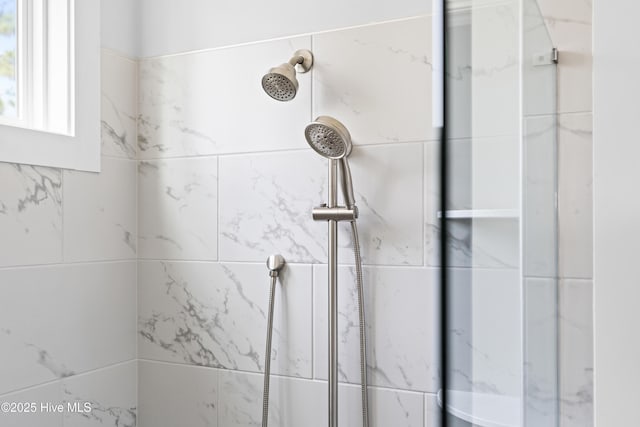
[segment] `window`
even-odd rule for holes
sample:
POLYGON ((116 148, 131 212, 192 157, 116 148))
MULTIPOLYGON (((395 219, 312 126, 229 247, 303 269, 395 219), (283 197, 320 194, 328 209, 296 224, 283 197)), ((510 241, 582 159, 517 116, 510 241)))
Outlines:
POLYGON ((18 107, 17 103, 18 87, 18 82, 16 58, 18 48, 17 25, 17 16, 18 0, 0 0, 0 114, 3 119, 14 119, 18 117, 18 107))
POLYGON ((99 169, 100 134, 99 111, 99 39, 99 20, 100 0, 0 0, 0 161, 23 163, 95 171, 99 169))
POLYGON ((73 116, 73 88, 71 84, 73 77, 71 25, 72 0, 0 0, 0 123, 10 125, 71 135, 73 130, 71 120, 73 116))

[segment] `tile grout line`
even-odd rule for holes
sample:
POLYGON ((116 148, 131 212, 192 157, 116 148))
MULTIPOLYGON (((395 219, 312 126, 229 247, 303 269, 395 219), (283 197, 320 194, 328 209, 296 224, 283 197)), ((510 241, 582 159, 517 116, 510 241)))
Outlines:
POLYGON ((382 25, 392 24, 424 19, 432 17, 433 13, 424 13, 401 18, 389 19, 381 21, 368 23, 310 32, 301 33, 269 38, 253 41, 243 42, 208 48, 194 49, 171 53, 162 54, 142 55, 137 59, 141 62, 168 58, 198 54, 203 54, 233 49, 245 47, 256 46, 263 44, 277 42, 284 42, 299 38, 322 35, 371 27, 382 25))
POLYGON ((65 217, 65 207, 66 203, 65 191, 66 186, 65 183, 65 179, 66 173, 64 169, 61 169, 60 177, 61 179, 61 227, 62 225, 61 234, 61 265, 67 262, 67 257, 65 247, 65 234, 66 230, 65 217))
POLYGON ((316 309, 315 305, 316 301, 315 294, 316 289, 315 276, 315 271, 316 267, 313 265, 311 265, 311 311, 312 315, 311 330, 311 379, 316 379, 316 363, 317 363, 315 355, 316 345, 316 309))
POLYGON ((135 161, 136 165, 135 169, 136 189, 136 262, 135 267, 136 273, 135 288, 136 302, 135 311, 134 340, 136 359, 136 424, 141 425, 140 419, 140 391, 141 387, 140 374, 140 358, 138 341, 139 337, 138 331, 140 304, 140 238, 140 171, 140 153, 138 141, 140 130, 140 100, 141 96, 140 85, 140 61, 136 58, 134 71, 135 75, 135 133, 133 143, 135 150, 135 161))
POLYGON ((60 377, 29 386, 12 390, 6 393, 0 394, 0 399, 11 395, 30 391, 50 385, 57 383, 61 383, 97 373, 132 363, 137 363, 137 359, 135 358, 125 360, 111 363, 107 365, 94 368, 68 376, 60 377))
MULTIPOLYGON (((246 376, 263 377, 264 372, 249 371, 238 369, 228 369, 177 362, 143 358, 138 361, 145 363, 177 367, 181 367, 187 369, 204 369, 213 371, 218 373, 218 377, 222 374, 244 375, 246 376)), ((434 396, 438 393, 434 391, 416 390, 401 388, 395 388, 390 386, 370 385, 369 387, 374 390, 380 390, 392 392, 398 392, 417 395, 429 395, 434 396)), ((283 380, 287 380, 325 384, 327 383, 327 379, 304 377, 272 373, 271 377, 283 380)), ((359 382, 348 382, 340 381, 339 385, 349 387, 359 387, 359 382)), ((122 364, 128 362, 122 362, 122 364)))
MULTIPOLYGON (((220 157, 234 157, 253 156, 273 154, 280 155, 294 153, 306 153, 310 149, 302 147, 287 147, 283 148, 278 148, 263 150, 228 152, 215 152, 203 154, 191 155, 179 155, 158 157, 156 156, 137 159, 143 162, 160 161, 172 159, 190 159, 220 157)), ((387 141, 374 143, 354 144, 354 147, 361 148, 390 147, 396 147, 405 145, 422 144, 432 142, 438 142, 438 139, 422 138, 412 139, 394 141, 387 141)), ((477 138, 480 139, 490 139, 508 137, 512 135, 499 135, 477 138)), ((469 137, 457 138, 463 140, 469 140, 469 137)))
POLYGON ((422 189, 421 193, 422 197, 421 209, 422 217, 421 225, 422 231, 422 255, 423 267, 427 267, 427 254, 426 247, 427 243, 426 234, 426 224, 425 226, 427 206, 426 205, 429 198, 426 193, 427 189, 426 180, 427 172, 426 174, 426 169, 429 164, 427 157, 429 153, 426 147, 427 143, 423 143, 421 146, 422 154, 421 152, 422 166, 421 170, 422 176, 421 185, 422 189))
POLYGON ((216 259, 219 263, 221 257, 220 250, 220 237, 221 233, 220 224, 220 214, 221 210, 220 205, 220 181, 221 179, 220 156, 216 156, 216 203, 217 201, 216 224, 216 259))

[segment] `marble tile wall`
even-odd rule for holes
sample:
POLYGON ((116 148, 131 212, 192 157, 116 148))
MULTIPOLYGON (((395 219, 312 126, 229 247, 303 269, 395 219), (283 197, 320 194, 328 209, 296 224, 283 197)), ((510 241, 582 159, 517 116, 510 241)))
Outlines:
POLYGON ((0 290, 3 296, 0 302, 0 402, 40 402, 91 404, 91 413, 65 413, 0 414, 0 425, 14 427, 62 427, 135 426, 137 414, 136 278, 137 264, 136 158, 137 62, 104 49, 102 56, 102 173, 96 174, 23 165, 0 163, 0 234, 4 237, 0 249, 0 290))
MULTIPOLYGON (((434 289, 415 283, 429 283, 430 267, 437 267, 437 146, 430 121, 431 95, 430 20, 421 18, 250 45, 140 60, 139 185, 140 259, 139 286, 139 350, 143 366, 156 372, 196 369, 219 386, 206 392, 210 400, 197 403, 202 419, 243 426, 257 422, 257 412, 250 416, 245 402, 258 400, 262 353, 260 346, 265 319, 266 290, 259 287, 261 264, 269 253, 282 253, 292 265, 291 287, 282 284, 283 316, 301 327, 277 332, 275 367, 279 380, 305 395, 325 379, 323 282, 326 247, 324 227, 308 220, 309 210, 325 198, 324 161, 308 150, 301 135, 305 124, 319 114, 336 115, 352 132, 355 146, 352 158, 358 203, 362 211, 361 224, 366 273, 376 286, 368 318, 377 328, 369 331, 373 357, 370 368, 374 386, 409 393, 424 393, 422 423, 434 418, 434 394, 438 386, 433 354, 434 318, 408 296, 423 293, 427 300, 435 301, 434 289), (265 97, 257 83, 263 72, 296 49, 312 46, 317 59, 313 72, 300 76, 300 91, 293 102, 280 105, 265 97), (429 327, 415 332, 425 338, 423 349, 403 340, 399 329, 411 327, 409 318, 421 318, 429 327), (238 402, 227 376, 235 377, 252 396, 238 402), (237 323, 227 312, 227 306, 244 307, 248 317, 237 323), (293 304, 292 292, 305 301, 302 312, 293 304), (403 308, 408 319, 393 323, 386 316, 398 317, 403 308), (255 65, 241 62, 248 56, 256 58, 255 65), (240 79, 251 83, 238 87, 231 84, 240 79), (377 83, 393 79, 393 85, 377 83), (422 228, 424 240, 415 233, 422 228)), ((474 203, 510 209, 518 204, 517 179, 503 179, 519 171, 495 168, 495 159, 478 155, 497 151, 517 157, 509 118, 515 109, 506 102, 498 114, 473 117, 474 127, 456 126, 452 148, 459 151, 453 181, 478 178, 474 203), (477 192, 478 188, 498 188, 502 191, 477 192), (473 143, 474 157, 464 157, 473 143)), ((584 161, 573 169, 565 159, 579 151, 586 160, 589 148, 578 141, 589 136, 588 115, 560 107, 560 210, 561 270, 588 270, 589 247, 576 257, 571 228, 587 223, 589 180, 584 161), (574 218, 562 215, 573 208, 574 218), (573 181, 584 189, 576 193, 573 181)), ((451 259, 462 275, 467 267, 476 267, 479 284, 498 288, 519 267, 517 221, 486 221, 473 227, 461 220, 452 229, 451 259)), ((502 57, 479 57, 472 73, 462 64, 455 75, 454 86, 463 94, 468 82, 474 82, 476 102, 496 97, 496 88, 512 95, 517 79, 516 48, 504 34, 516 34, 517 20, 511 7, 503 5, 495 11, 480 10, 490 28, 476 28, 474 34, 459 34, 492 46, 497 38, 503 42, 502 57)), ((458 379, 464 388, 508 394, 520 391, 519 347, 501 360, 485 360, 484 355, 497 352, 503 339, 471 352, 471 361, 484 373, 469 384, 462 371, 458 379)), ((345 323, 341 379, 347 384, 357 382, 354 291, 346 288, 342 313, 345 323)), ((545 263, 548 237, 531 246, 527 267, 532 276, 550 276, 555 266, 545 263)), ((151 408, 176 395, 143 387, 140 398, 151 408)), ((528 124, 534 135, 544 140, 555 119, 549 116, 532 119, 528 124)), ((297 422, 296 414, 278 409, 274 418, 284 425, 297 422)), ((470 208, 471 194, 459 194, 451 202, 459 209, 470 208)), ((547 145, 531 146, 531 158, 549 156, 547 145)), ((541 97, 530 112, 552 114, 541 97)), ((461 329, 460 345, 466 349, 474 340, 461 329)), ((530 237, 545 229, 543 219, 527 232, 530 237)), ((339 251, 342 263, 352 263, 348 249, 339 251)), ((504 330, 517 343, 521 331, 504 330)), ((344 249, 348 248, 348 234, 341 230, 344 249)), ((474 318, 476 334, 484 319, 474 318)), ((350 278, 349 268, 343 268, 341 277, 350 278)), ((505 168, 518 162, 503 158, 505 168)), ((550 183, 531 177, 541 187, 550 183)), ((517 317, 518 313, 499 313, 490 314, 517 317)), ((508 292, 508 286, 487 293, 508 292)), ((536 408, 540 414, 548 413, 548 408, 536 408)), ((510 300, 521 301, 517 291, 510 300)), ((581 401, 578 411, 589 407, 581 401)), ((560 80, 560 86, 576 80, 560 80)))
POLYGON ((593 427, 593 315, 592 311, 593 245, 593 219, 592 202, 593 198, 592 129, 592 0, 537 0, 553 43, 560 51, 558 70, 558 160, 559 180, 558 185, 560 306, 559 340, 560 366, 560 402, 561 427, 593 427))
MULTIPOLYGON (((235 47, 140 60, 138 196, 138 328, 140 425, 159 427, 181 424, 232 426, 259 425, 269 282, 264 260, 272 253, 282 253, 288 263, 277 288, 272 361, 271 426, 326 425, 326 224, 311 221, 311 209, 326 200, 326 160, 310 150, 304 139, 304 128, 316 115, 334 115, 350 129, 355 145, 350 159, 360 215, 359 226, 365 267, 373 425, 422 426, 435 416, 435 394, 438 389, 437 338, 437 270, 425 265, 424 224, 425 161, 431 162, 425 146, 436 137, 431 122, 432 95, 431 16, 235 47), (295 49, 314 47, 315 62, 313 71, 299 76, 300 88, 294 101, 280 104, 265 95, 259 78, 271 67, 287 60, 295 49)), ((341 296, 341 416, 343 425, 357 425, 360 414, 357 316, 349 228, 340 226, 341 296)))
MULTIPOLYGON (((100 175, 0 163, 0 231, 8 244, 0 245, 0 285, 10 295, 0 313, 0 349, 15 369, 0 368, 0 400, 90 401, 95 409, 90 416, 64 414, 6 418, 11 425, 73 426, 256 425, 259 419, 267 291, 266 256, 279 251, 291 263, 277 290, 272 425, 324 425, 326 385, 324 338, 325 226, 310 221, 310 208, 325 200, 325 161, 309 151, 301 131, 318 114, 336 115, 351 131, 355 144, 352 159, 368 284, 373 425, 437 426, 437 366, 434 355, 437 326, 432 303, 438 300, 431 268, 437 266, 436 177, 437 147, 431 121, 431 19, 418 18, 251 45, 133 61, 105 49, 102 60, 102 135, 103 171, 100 175), (313 47, 317 62, 313 72, 299 76, 300 90, 294 102, 279 104, 264 95, 258 81, 263 72, 302 47, 313 47), (26 304, 28 292, 44 293, 47 304, 26 304), (59 333, 71 344, 60 347, 59 333), (83 305, 72 304, 80 294, 83 305), (51 325, 45 332, 34 326, 51 325)), ((559 109, 561 325, 562 427, 591 426, 592 396, 591 319, 590 200, 591 194, 590 33, 590 0, 539 1, 561 58, 559 69, 559 109), (581 350, 579 368, 571 365, 581 350)), ((359 414, 354 290, 345 286, 343 291, 341 375, 342 422, 356 424, 359 414)), ((467 226, 454 229, 451 249, 456 267, 512 268, 518 261, 509 258, 514 242, 484 239, 482 247, 471 247, 467 226)), ((341 263, 351 263, 348 231, 341 228, 341 263)), ((456 144, 461 147, 471 142, 462 129, 456 144)), ((348 284, 353 273, 346 265, 340 272, 348 284)), ((497 235, 510 236, 511 230, 497 230, 497 235)))

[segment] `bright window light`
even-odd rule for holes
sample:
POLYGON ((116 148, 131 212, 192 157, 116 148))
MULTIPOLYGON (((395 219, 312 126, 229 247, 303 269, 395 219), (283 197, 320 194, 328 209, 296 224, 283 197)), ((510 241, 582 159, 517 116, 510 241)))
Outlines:
POLYGON ((73 87, 73 0, 0 0, 0 124, 15 126, 73 136, 73 87))
POLYGON ((100 0, 0 0, 0 162, 17 163, 96 172, 100 170, 100 0))
POLYGON ((18 78, 17 61, 16 61, 18 49, 17 24, 17 12, 18 0, 0 0, 0 116, 4 119, 16 120, 18 116, 18 78))

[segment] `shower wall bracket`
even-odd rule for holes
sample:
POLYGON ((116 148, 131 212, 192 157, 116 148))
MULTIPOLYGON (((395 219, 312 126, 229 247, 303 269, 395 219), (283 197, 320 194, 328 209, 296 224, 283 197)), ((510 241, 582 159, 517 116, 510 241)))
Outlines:
POLYGON ((323 204, 320 206, 312 209, 312 218, 316 221, 327 221, 331 220, 338 221, 355 221, 358 217, 358 212, 357 207, 351 208, 341 207, 337 207, 329 208, 327 204, 323 204))

